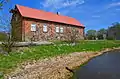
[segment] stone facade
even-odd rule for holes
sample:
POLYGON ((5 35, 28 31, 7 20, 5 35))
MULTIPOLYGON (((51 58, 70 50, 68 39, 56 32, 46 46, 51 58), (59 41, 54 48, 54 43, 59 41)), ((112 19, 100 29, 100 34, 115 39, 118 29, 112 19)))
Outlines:
POLYGON ((77 30, 78 30, 78 32, 81 37, 80 39, 83 39, 84 33, 84 29, 80 27, 76 27, 74 26, 68 25, 57 23, 45 21, 32 19, 28 18, 24 18, 23 23, 23 25, 22 25, 24 28, 24 33, 22 34, 23 36, 22 40, 25 41, 30 41, 32 39, 34 41, 40 41, 55 40, 66 40, 67 38, 67 33, 73 29, 73 28, 77 30), (31 24, 36 24, 36 31, 31 31, 31 24), (44 32, 43 30, 43 26, 46 25, 47 27, 47 32, 44 32), (59 31, 57 34, 56 30, 56 27, 59 27, 59 31), (63 30, 63 33, 60 33, 60 29, 62 26, 63 30))
POLYGON ((82 27, 71 25, 60 23, 49 21, 39 20, 31 18, 23 17, 19 14, 20 13, 16 11, 15 13, 14 11, 11 22, 12 26, 12 37, 13 37, 18 41, 41 41, 56 40, 67 40, 68 38, 68 34, 72 29, 76 29, 78 31, 78 35, 79 39, 84 39, 84 27, 82 27), (31 31, 31 24, 36 24, 36 31, 31 31), (47 27, 47 32, 44 32, 43 30, 43 26, 46 25, 47 27), (56 27, 59 27, 59 32, 56 32, 56 27), (63 30, 61 31, 64 31, 60 33, 60 29, 62 26, 63 30))

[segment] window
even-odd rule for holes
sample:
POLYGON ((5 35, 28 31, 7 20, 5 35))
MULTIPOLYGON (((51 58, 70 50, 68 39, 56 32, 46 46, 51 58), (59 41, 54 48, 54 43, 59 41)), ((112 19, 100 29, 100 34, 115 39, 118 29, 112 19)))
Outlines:
POLYGON ((43 25, 43 32, 47 32, 47 25, 43 25))
POLYGON ((59 27, 56 27, 56 32, 59 33, 59 27))
POLYGON ((31 24, 31 31, 36 31, 36 24, 31 24))
POLYGON ((63 33, 63 27, 60 27, 60 33, 63 33))

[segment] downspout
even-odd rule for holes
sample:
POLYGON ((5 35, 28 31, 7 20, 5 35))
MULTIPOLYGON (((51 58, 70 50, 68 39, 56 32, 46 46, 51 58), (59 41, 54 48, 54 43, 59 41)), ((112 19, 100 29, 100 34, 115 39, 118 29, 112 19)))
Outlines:
POLYGON ((83 27, 83 36, 85 40, 85 27, 83 27))
POLYGON ((23 34, 23 41, 25 41, 25 21, 23 17, 22 20, 22 26, 23 30, 22 28, 23 34))

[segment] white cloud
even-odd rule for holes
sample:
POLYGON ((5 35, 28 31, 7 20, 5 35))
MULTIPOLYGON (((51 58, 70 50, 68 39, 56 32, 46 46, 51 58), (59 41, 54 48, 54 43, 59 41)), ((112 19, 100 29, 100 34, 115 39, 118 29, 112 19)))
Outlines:
MULTIPOLYGON (((101 10, 98 10, 94 13, 98 13, 103 12, 110 9, 115 7, 119 7, 120 6, 120 2, 113 2, 113 3, 105 5, 101 10)), ((119 11, 120 9, 118 8, 119 9, 115 9, 113 10, 119 11)))
POLYGON ((82 0, 45 0, 45 1, 41 3, 44 8, 51 8, 58 9, 67 7, 79 5, 84 3, 86 1, 82 0))
POLYGON ((94 18, 98 18, 102 16, 96 15, 91 16, 94 18))
POLYGON ((115 2, 117 3, 112 3, 107 6, 107 8, 112 8, 113 7, 120 6, 120 2, 115 2))

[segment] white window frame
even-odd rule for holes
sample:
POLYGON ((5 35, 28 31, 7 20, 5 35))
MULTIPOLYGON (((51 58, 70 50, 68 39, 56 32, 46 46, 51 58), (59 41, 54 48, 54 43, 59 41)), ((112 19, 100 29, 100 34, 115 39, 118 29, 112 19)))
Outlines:
POLYGON ((31 24, 31 31, 36 31, 36 29, 37 25, 35 24, 31 24))
POLYGON ((60 27, 60 33, 63 33, 64 32, 64 28, 62 27, 60 27))
POLYGON ((56 30, 56 33, 59 33, 59 27, 57 26, 55 30, 56 30))
POLYGON ((47 32, 48 31, 48 27, 45 23, 43 26, 43 32, 47 32))

